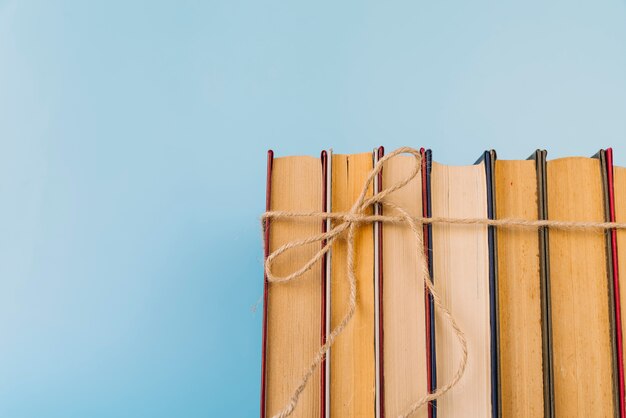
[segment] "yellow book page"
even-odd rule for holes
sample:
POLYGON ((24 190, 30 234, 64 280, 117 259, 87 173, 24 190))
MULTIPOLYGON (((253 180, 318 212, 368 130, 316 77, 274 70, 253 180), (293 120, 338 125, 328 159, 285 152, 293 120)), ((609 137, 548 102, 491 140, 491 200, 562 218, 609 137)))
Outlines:
MULTIPOLYGON (((284 407, 301 380, 320 347, 321 319, 321 268, 319 262, 301 277, 287 283, 270 283, 267 310, 266 385, 266 417, 272 417, 284 407)), ((322 172, 320 160, 312 157, 281 157, 273 160, 271 183, 271 209, 293 211, 322 211, 322 172)), ((270 252, 288 242, 321 233, 323 224, 319 219, 271 220, 270 229, 270 252)), ((310 379, 300 398, 292 417, 320 417, 320 374, 318 369, 310 379)), ((285 276, 297 270, 321 248, 321 243, 297 248, 278 257, 273 266, 276 276, 285 276)))
MULTIPOLYGON (((334 417, 363 418, 375 417, 375 359, 374 336, 374 264, 373 225, 361 225, 355 237, 355 258, 357 297, 357 308, 352 320, 336 340, 330 351, 330 415, 334 417)), ((358 198, 367 177, 373 166, 373 157, 371 153, 347 155, 332 155, 332 211, 337 212, 348 212, 358 198)), ((348 311, 349 287, 346 258, 347 254, 345 240, 337 240, 332 248, 331 269, 331 328, 335 329, 348 311)))
MULTIPOLYGON (((499 317, 500 331, 500 360, 502 416, 506 418, 515 417, 542 417, 544 413, 542 339, 541 296, 539 235, 536 229, 516 228, 498 228, 497 233, 499 317)), ((496 215, 498 219, 510 218, 534 220, 538 219, 538 207, 536 162, 532 160, 495 160, 495 185, 496 215)))
MULTIPOLYGON (((555 410, 558 417, 609 417, 614 415, 612 376, 612 358, 609 313, 609 298, 604 231, 572 231, 549 229, 551 304, 553 339, 555 410)), ((552 160, 547 163, 548 220, 588 221, 603 222, 604 216, 603 187, 599 159, 576 157, 552 160)))

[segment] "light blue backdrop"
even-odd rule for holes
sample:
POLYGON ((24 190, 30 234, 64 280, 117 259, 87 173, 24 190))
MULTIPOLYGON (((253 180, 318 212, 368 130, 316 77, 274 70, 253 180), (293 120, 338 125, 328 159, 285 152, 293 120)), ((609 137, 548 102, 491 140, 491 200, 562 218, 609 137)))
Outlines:
POLYGON ((402 2, 154 1, 0 0, 0 417, 252 417, 258 413, 261 313, 250 311, 262 293, 262 253, 258 217, 264 209, 265 149, 274 148, 278 155, 318 153, 329 146, 342 153, 366 151, 382 143, 389 150, 401 145, 432 147, 436 160, 451 164, 471 164, 485 148, 495 148, 503 159, 526 158, 537 146, 549 149, 549 157, 593 154, 601 147, 614 146, 617 164, 626 165, 626 7, 624 1, 522 1, 514 5, 496 1, 402 2))

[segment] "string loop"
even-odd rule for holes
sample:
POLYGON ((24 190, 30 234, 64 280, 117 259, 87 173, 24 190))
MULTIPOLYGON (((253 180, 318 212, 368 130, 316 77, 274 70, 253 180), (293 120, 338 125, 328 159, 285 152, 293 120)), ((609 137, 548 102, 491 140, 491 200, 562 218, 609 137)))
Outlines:
MULTIPOLYGON (((269 283, 285 283, 299 278, 313 267, 330 249, 335 240, 343 234, 347 234, 347 277, 350 289, 347 312, 340 322, 328 335, 325 343, 320 348, 285 406, 274 418, 283 418, 289 416, 296 408, 300 395, 315 371, 338 336, 343 332, 355 313, 356 307, 356 284, 354 260, 355 252, 355 236, 358 226, 365 223, 380 222, 407 223, 411 229, 419 249, 424 247, 421 228, 422 223, 411 217, 403 208, 382 200, 388 195, 408 184, 419 173, 421 166, 421 154, 415 149, 408 147, 402 147, 381 158, 370 172, 357 199, 348 213, 270 211, 261 216, 264 224, 266 219, 278 219, 303 217, 322 219, 332 219, 342 221, 326 232, 286 243, 271 253, 265 261, 265 273, 269 283), (411 172, 406 178, 371 196, 366 197, 374 179, 381 170, 385 162, 400 154, 410 154, 415 158, 415 164, 411 172), (283 277, 276 276, 272 270, 273 261, 282 254, 292 249, 326 240, 325 245, 299 269, 283 277), (368 214, 367 210, 373 205, 380 203, 394 209, 400 215, 392 217, 368 214)), ((462 355, 455 374, 449 382, 432 393, 426 395, 409 407, 404 417, 408 417, 426 403, 435 399, 452 388, 462 376, 467 362, 467 344, 465 336, 452 314, 442 302, 435 289, 430 277, 427 264, 422 260, 423 279, 432 296, 435 306, 451 326, 461 347, 462 355)))

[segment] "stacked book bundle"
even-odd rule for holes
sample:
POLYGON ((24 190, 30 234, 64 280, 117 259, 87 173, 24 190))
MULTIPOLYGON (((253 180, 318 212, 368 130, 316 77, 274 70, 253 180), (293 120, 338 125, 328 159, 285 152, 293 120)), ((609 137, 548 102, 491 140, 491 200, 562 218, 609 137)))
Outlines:
POLYGON ((385 160, 382 146, 369 153, 342 155, 324 151, 320 157, 296 156, 275 158, 272 151, 268 152, 267 213, 281 211, 313 214, 309 216, 264 217, 265 258, 288 243, 322 235, 349 218, 321 218, 317 213, 350 214, 366 185, 366 199, 407 180, 406 184, 365 208, 361 216, 375 215, 356 225, 350 241, 344 235, 332 240, 316 240, 290 248, 272 261, 272 275, 287 277, 323 253, 293 281, 275 282, 265 277, 261 390, 261 418, 285 415, 320 418, 449 417, 626 417, 622 333, 626 316, 620 313, 626 286, 626 229, 602 227, 554 227, 551 220, 593 224, 626 222, 626 168, 613 167, 612 149, 601 150, 592 157, 574 157, 546 160, 546 151, 538 150, 525 160, 498 160, 494 151, 486 151, 473 166, 448 166, 433 161, 430 150, 420 149, 417 156, 400 154, 385 160), (419 219, 419 240, 405 222, 385 222, 383 218, 401 214, 419 219), (439 302, 456 321, 466 343, 459 344, 458 334, 437 308, 439 302), (444 219, 518 220, 509 225, 481 222, 448 222, 444 219), (422 407, 413 408, 428 393, 437 395, 422 407), (352 266, 355 288, 346 277, 352 266), (450 382, 455 384, 441 394, 436 391, 450 382), (380 159, 384 159, 380 172, 373 171, 380 159))

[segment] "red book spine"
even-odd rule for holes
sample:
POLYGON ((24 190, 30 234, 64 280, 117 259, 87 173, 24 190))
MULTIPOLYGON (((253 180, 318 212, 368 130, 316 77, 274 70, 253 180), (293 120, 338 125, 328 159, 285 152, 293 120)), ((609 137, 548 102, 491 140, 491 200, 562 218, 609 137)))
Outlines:
MULTIPOLYGON (((262 345, 261 381, 260 417, 265 418, 266 414, 265 404, 266 400, 266 359, 267 335, 268 282, 267 276, 264 271, 263 311, 262 345)), ((269 149, 267 158, 266 200, 266 209, 268 212, 271 208, 271 177, 274 153, 269 149)), ((264 229, 264 257, 266 260, 269 255, 269 232, 270 220, 265 218, 264 229)))
MULTIPOLYGON (((611 242, 613 277, 615 317, 617 352, 619 390, 619 405, 621 417, 626 417, 625 392, 624 383, 623 344, 621 321, 620 292, 619 283, 618 254, 617 253, 617 231, 613 228, 610 232, 611 236, 611 242)), ((610 222, 616 222, 613 171, 613 157, 612 148, 607 148, 606 153, 607 177, 609 196, 609 202, 610 222)))

